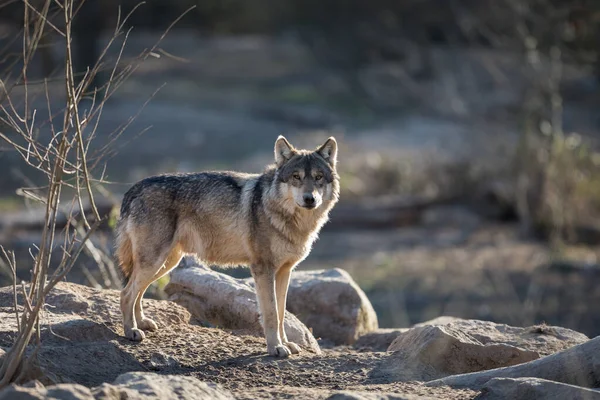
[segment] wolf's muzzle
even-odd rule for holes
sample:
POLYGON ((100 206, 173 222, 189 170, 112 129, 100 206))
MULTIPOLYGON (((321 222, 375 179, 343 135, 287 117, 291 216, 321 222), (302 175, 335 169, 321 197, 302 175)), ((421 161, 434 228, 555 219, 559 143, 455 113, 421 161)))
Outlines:
POLYGON ((310 193, 305 193, 303 196, 304 207, 307 208, 313 208, 316 206, 316 202, 314 196, 310 193))

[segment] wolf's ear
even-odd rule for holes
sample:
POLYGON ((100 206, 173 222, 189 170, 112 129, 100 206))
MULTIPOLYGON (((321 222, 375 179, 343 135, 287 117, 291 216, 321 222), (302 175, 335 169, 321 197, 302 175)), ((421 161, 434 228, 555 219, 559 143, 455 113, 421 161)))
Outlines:
POLYGON ((317 149, 317 151, 331 166, 335 167, 337 160, 337 143, 334 137, 330 137, 322 146, 317 149))
POLYGON ((274 153, 275 155, 275 161, 278 167, 282 165, 294 155, 296 151, 294 147, 290 144, 284 136, 280 135, 277 139, 275 143, 274 153))

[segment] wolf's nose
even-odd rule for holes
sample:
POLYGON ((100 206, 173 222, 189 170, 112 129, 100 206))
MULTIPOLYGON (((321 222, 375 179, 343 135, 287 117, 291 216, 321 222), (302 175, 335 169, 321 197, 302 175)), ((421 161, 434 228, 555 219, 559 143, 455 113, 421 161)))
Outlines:
POLYGON ((315 200, 312 194, 304 194, 303 197, 303 199, 306 205, 314 205, 315 201, 315 200))

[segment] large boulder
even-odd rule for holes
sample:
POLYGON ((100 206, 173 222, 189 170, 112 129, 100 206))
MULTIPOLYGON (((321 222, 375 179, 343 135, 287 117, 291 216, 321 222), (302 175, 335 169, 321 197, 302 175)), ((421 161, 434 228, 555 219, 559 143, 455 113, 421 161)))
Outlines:
POLYGON ((401 334, 394 341, 387 350, 392 353, 386 361, 372 373, 376 376, 383 377, 393 381, 419 380, 428 381, 451 375, 473 372, 509 366, 524 363, 589 340, 586 336, 564 328, 541 326, 526 328, 518 328, 490 322, 473 320, 441 320, 442 324, 416 326, 401 334))
POLYGON ((355 343, 359 337, 377 329, 378 323, 377 316, 367 296, 354 281, 347 272, 341 269, 336 269, 309 271, 295 271, 292 275, 288 295, 287 309, 297 316, 300 320, 310 328, 316 336, 329 340, 338 345, 355 343))
MULTIPOLYGON (((353 347, 361 351, 366 351, 385 352, 399 335, 408 331, 411 328, 379 328, 375 330, 360 336, 358 340, 355 342, 353 347)), ((412 327, 417 327, 425 325, 437 325, 449 323, 461 319, 459 318, 446 316, 442 316, 429 321, 423 322, 415 325, 412 327)))
POLYGON ((524 350, 514 346, 505 344, 495 344, 485 345, 466 333, 451 326, 426 326, 414 328, 399 336, 390 346, 389 351, 395 352, 392 363, 387 363, 397 380, 430 380, 449 375, 495 368, 526 362, 540 357, 537 353, 524 350))
MULTIPOLYGON (((585 335, 567 328, 542 324, 528 327, 515 327, 504 324, 500 324, 488 321, 474 320, 468 320, 455 317, 442 316, 431 320, 417 324, 413 328, 432 326, 447 326, 465 333, 485 345, 490 344, 507 344, 538 353, 541 356, 552 354, 585 342, 590 339, 585 335)), ((392 344, 387 351, 397 351, 396 345, 392 344)))
MULTIPOLYGON (((567 328, 542 324, 528 327, 515 327, 504 324, 500 324, 488 321, 462 319, 454 317, 442 316, 426 322, 416 324, 414 328, 433 326, 447 326, 465 333, 485 345, 492 344, 507 344, 538 353, 541 356, 552 354, 585 342, 590 339, 585 335, 567 328)), ((397 351, 393 343, 387 351, 397 351)))
MULTIPOLYGON (((202 323, 221 328, 235 330, 242 330, 258 336, 263 336, 259 309, 254 288, 244 281, 212 270, 197 263, 191 259, 184 259, 184 265, 173 272, 169 283, 165 288, 165 292, 169 295, 169 299, 187 308, 195 319, 202 323)), ((285 328, 288 339, 313 352, 319 354, 321 349, 310 330, 291 313, 286 311, 285 328)))
POLYGON ((490 370, 449 376, 429 382, 426 386, 435 387, 449 386, 453 388, 468 388, 472 390, 479 390, 494 378, 520 378, 527 377, 543 379, 571 385, 592 388, 597 388, 600 381, 600 336, 583 343, 527 363, 490 370))
POLYGON ((600 400, 600 391, 543 379, 526 377, 524 378, 494 378, 487 382, 483 387, 480 395, 475 398, 478 400, 502 400, 506 399, 517 400, 561 400, 565 399, 578 400, 600 400))

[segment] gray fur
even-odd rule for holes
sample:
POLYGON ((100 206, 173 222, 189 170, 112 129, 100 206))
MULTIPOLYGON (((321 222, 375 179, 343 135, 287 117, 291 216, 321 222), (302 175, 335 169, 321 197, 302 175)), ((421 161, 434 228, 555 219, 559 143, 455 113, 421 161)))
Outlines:
POLYGON ((121 209, 121 217, 117 227, 117 254, 122 270, 129 280, 121 295, 125 335, 132 340, 143 340, 145 331, 157 329, 156 323, 144 316, 140 300, 148 286, 177 266, 184 254, 193 254, 206 263, 221 265, 249 265, 256 284, 257 294, 262 313, 269 354, 284 357, 299 351, 298 345, 288 341, 283 328, 283 321, 288 284, 291 270, 308 255, 312 245, 339 196, 339 181, 336 173, 337 145, 332 137, 315 151, 297 150, 281 135, 275 143, 275 164, 268 167, 263 174, 249 174, 230 171, 164 175, 147 178, 137 183, 125 194, 121 209))

